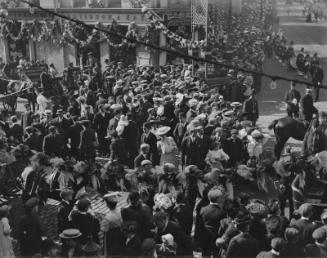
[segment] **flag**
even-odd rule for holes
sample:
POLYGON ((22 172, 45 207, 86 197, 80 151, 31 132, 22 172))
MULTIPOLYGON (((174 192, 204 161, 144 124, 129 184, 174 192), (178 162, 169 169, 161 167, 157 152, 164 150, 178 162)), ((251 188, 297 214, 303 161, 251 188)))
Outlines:
POLYGON ((191 10, 192 14, 192 25, 207 25, 208 13, 208 0, 192 0, 191 10))

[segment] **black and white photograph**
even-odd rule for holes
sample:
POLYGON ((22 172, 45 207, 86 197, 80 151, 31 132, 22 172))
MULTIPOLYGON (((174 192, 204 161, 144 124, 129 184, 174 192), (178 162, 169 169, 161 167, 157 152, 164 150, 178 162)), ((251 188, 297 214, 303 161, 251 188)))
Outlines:
POLYGON ((327 258, 327 78, 323 75, 327 65, 327 0, 0 0, 0 258, 278 258, 327 258))

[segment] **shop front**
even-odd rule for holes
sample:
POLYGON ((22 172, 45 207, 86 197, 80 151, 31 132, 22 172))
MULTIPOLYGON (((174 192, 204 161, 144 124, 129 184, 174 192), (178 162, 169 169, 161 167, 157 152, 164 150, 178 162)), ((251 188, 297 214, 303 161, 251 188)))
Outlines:
MULTIPOLYGON (((151 65, 158 66, 166 63, 166 54, 151 50, 140 45, 123 42, 121 38, 111 36, 110 40, 103 34, 97 38, 93 36, 94 31, 83 28, 84 29, 74 34, 74 40, 62 40, 63 36, 67 30, 67 22, 42 11, 36 10, 32 14, 28 8, 17 7, 19 8, 8 8, 8 18, 16 22, 18 27, 0 38, 0 56, 7 62, 11 62, 18 58, 24 58, 31 61, 42 60, 49 64, 53 63, 60 72, 64 67, 71 63, 78 66, 87 64, 87 53, 92 52, 95 58, 100 61, 102 69, 104 69, 105 60, 118 61, 122 61, 144 65, 151 65), (30 35, 29 37, 20 39, 22 32, 22 24, 27 27, 30 35), (85 44, 91 39, 96 38, 97 40, 91 44, 85 44)), ((87 24, 99 26, 122 35, 130 32, 135 34, 138 39, 156 44, 165 45, 165 40, 166 36, 159 32, 154 33, 149 33, 149 28, 150 22, 145 16, 139 8, 130 8, 126 9, 118 8, 58 8, 57 12, 71 18, 80 20, 87 24)), ((70 23, 70 30, 76 31, 74 23, 70 23)))

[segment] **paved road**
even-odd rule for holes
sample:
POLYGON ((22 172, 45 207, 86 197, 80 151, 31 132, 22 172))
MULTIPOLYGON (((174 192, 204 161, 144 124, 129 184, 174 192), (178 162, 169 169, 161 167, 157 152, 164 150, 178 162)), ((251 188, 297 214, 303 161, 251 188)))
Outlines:
MULTIPOLYGON (((300 49, 302 47, 311 54, 317 51, 325 71, 325 78, 323 84, 327 86, 327 22, 311 23, 306 23, 305 18, 301 16, 302 6, 296 4, 291 7, 291 16, 288 16, 286 12, 286 8, 284 4, 278 4, 278 11, 280 22, 280 28, 284 31, 288 41, 293 41, 296 49, 300 49)), ((277 89, 273 90, 269 88, 270 79, 264 78, 262 89, 258 97, 261 115, 259 119, 259 125, 265 130, 270 122, 285 115, 285 106, 282 102, 286 92, 289 88, 289 82, 281 81, 277 81, 277 89)), ((293 72, 288 71, 286 67, 282 67, 275 58, 266 60, 265 65, 265 72, 290 78, 294 78, 304 80, 303 76, 300 76, 293 72)), ((327 90, 322 89, 320 92, 320 101, 315 104, 319 110, 327 110, 327 90)), ((304 94, 305 85, 298 85, 298 89, 304 94)))

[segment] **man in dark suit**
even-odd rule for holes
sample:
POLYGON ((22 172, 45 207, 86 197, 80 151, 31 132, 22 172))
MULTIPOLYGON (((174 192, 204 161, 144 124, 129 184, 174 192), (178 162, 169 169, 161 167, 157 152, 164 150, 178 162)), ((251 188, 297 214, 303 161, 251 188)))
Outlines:
POLYGON ((231 132, 231 136, 228 140, 227 138, 226 144, 224 144, 226 150, 225 150, 229 157, 230 158, 229 161, 230 166, 234 167, 238 162, 243 162, 241 161, 245 160, 245 152, 243 143, 241 139, 239 138, 238 137, 238 132, 236 129, 232 129, 231 132))
POLYGON ((64 145, 64 141, 62 137, 62 136, 57 133, 57 128, 54 126, 50 126, 49 129, 49 134, 44 137, 43 142, 43 152, 48 155, 54 157, 60 157, 63 155, 64 145))
POLYGON ((32 113, 31 108, 29 104, 25 104, 26 111, 22 114, 21 119, 21 125, 24 130, 26 127, 31 125, 33 121, 32 114, 33 116, 33 111, 32 113))
POLYGON ((129 124, 126 126, 122 135, 122 138, 125 139, 128 152, 129 164, 130 167, 133 167, 134 163, 134 160, 137 155, 138 151, 139 132, 137 124, 132 119, 132 113, 127 113, 127 117, 129 124))
POLYGON ((12 124, 9 129, 8 135, 10 140, 11 141, 16 144, 22 143, 23 139, 23 129, 21 125, 20 125, 18 120, 16 116, 12 116, 11 118, 11 122, 12 124))
POLYGON ((173 132, 173 135, 176 141, 177 146, 180 147, 182 143, 182 141, 186 132, 187 128, 186 118, 186 114, 184 113, 180 113, 179 116, 179 122, 177 123, 173 132))
POLYGON ((311 122, 312 118, 314 113, 317 113, 317 109, 315 108, 313 103, 314 103, 312 95, 312 89, 308 88, 306 89, 306 93, 302 98, 300 102, 301 114, 302 112, 303 119, 307 121, 307 122, 311 122))
POLYGON ((126 145, 126 141, 119 136, 117 132, 115 132, 111 135, 110 152, 110 161, 116 161, 121 165, 128 166, 128 154, 126 145))
POLYGON ((283 252, 285 249, 286 245, 286 241, 282 238, 276 237, 271 240, 271 248, 273 248, 269 251, 263 251, 259 253, 256 257, 257 258, 274 258, 283 257, 283 252))
POLYGON ((174 109, 174 105, 170 96, 165 96, 164 99, 164 115, 163 113, 164 123, 168 126, 172 126, 174 123, 176 116, 175 118, 174 109))
POLYGON ((56 125, 58 129, 58 131, 62 136, 66 138, 67 132, 69 128, 72 124, 72 120, 71 119, 67 119, 64 115, 63 109, 58 109, 56 113, 57 117, 51 120, 50 123, 56 125))
POLYGON ((182 164, 187 166, 188 165, 195 165, 199 167, 197 168, 204 169, 205 165, 205 158, 209 150, 210 144, 210 138, 204 135, 203 126, 198 126, 200 127, 190 129, 190 136, 184 138, 182 142, 181 148, 182 154, 182 164))
POLYGON ((73 213, 71 216, 71 222, 72 228, 74 228, 79 229, 82 234, 79 238, 79 242, 83 245, 87 243, 88 239, 88 237, 91 233, 92 237, 92 240, 97 243, 99 243, 99 239, 98 234, 100 230, 100 225, 98 220, 89 213, 88 214, 88 210, 91 205, 90 201, 86 199, 80 199, 77 204, 78 212, 73 213))
POLYGON ((259 116, 259 114, 258 103, 255 97, 255 93, 253 89, 252 88, 252 92, 249 98, 244 101, 243 106, 243 113, 247 113, 248 114, 248 118, 253 124, 254 127, 259 116))
POLYGON ((235 220, 237 227, 240 232, 240 233, 231 239, 228 246, 226 253, 226 258, 251 258, 256 257, 256 256, 259 252, 261 250, 260 243, 249 233, 251 218, 247 215, 243 215, 245 216, 240 217, 235 220))
POLYGON ((129 200, 130 204, 128 207, 121 209, 121 215, 124 223, 129 222, 136 222, 137 226, 137 233, 141 240, 142 241, 146 238, 151 236, 151 231, 153 224, 153 216, 151 210, 147 205, 142 202, 140 198, 140 194, 137 192, 131 192, 129 195, 129 200))
POLYGON ((305 246, 305 257, 326 257, 327 255, 327 239, 326 241, 327 235, 326 228, 324 227, 319 227, 321 228, 317 228, 313 233, 312 236, 315 241, 313 244, 309 244, 305 246))
POLYGON ((200 217, 203 223, 205 229, 202 238, 203 240, 201 244, 202 248, 202 256, 218 256, 219 251, 216 246, 215 242, 218 236, 218 231, 220 226, 220 222, 225 216, 223 209, 221 208, 223 199, 223 194, 220 190, 216 189, 214 190, 210 190, 208 194, 208 198, 210 202, 210 204, 204 207, 200 211, 200 217))
POLYGON ((99 153, 102 154, 106 154, 108 151, 108 147, 107 149, 106 143, 105 136, 106 138, 109 123, 110 117, 110 116, 106 111, 105 113, 105 109, 104 105, 99 105, 99 112, 95 115, 93 123, 93 127, 94 127, 96 134, 97 132, 97 136, 99 143, 99 153))
POLYGON ((144 143, 148 144, 150 146, 149 153, 150 158, 154 166, 159 164, 159 156, 157 146, 157 138, 151 131, 151 124, 148 122, 143 124, 143 133, 141 136, 141 144, 144 143))
POLYGON ((301 95, 299 91, 297 90, 296 89, 296 84, 295 82, 291 82, 290 89, 286 94, 285 99, 286 104, 287 102, 287 110, 288 116, 293 117, 298 117, 299 115, 299 104, 301 99, 301 95), (296 99, 296 103, 297 102, 295 105, 294 99, 296 99))
POLYGON ((314 66, 313 71, 312 83, 314 84, 315 94, 315 101, 316 103, 319 99, 319 95, 320 87, 322 84, 324 77, 324 72, 322 66, 319 64, 314 66))
POLYGON ((148 160, 149 158, 149 154, 150 146, 147 144, 141 144, 140 148, 140 152, 138 156, 137 155, 135 159, 134 160, 134 168, 140 168, 141 166, 142 161, 144 160, 148 160))
POLYGON ((35 151, 40 152, 42 151, 43 138, 40 134, 39 130, 33 127, 33 126, 29 126, 25 128, 25 135, 24 144, 30 147, 30 149, 35 151))
POLYGON ((63 230, 68 229, 72 226, 70 226, 69 215, 73 208, 72 201, 74 192, 72 190, 68 189, 62 189, 60 193, 60 198, 61 196, 62 200, 58 209, 58 213, 57 218, 58 224, 57 229, 58 227, 58 234, 60 234, 63 230))
POLYGON ((96 146, 98 143, 95 132, 94 131, 90 126, 91 124, 89 120, 84 120, 80 122, 83 128, 83 129, 80 134, 80 142, 79 149, 81 156, 80 158, 83 160, 92 161, 94 161, 96 154, 96 149, 95 151, 96 146))
POLYGON ((164 212, 157 212, 154 216, 154 223, 157 229, 157 243, 160 243, 162 241, 161 236, 168 234, 170 234, 173 236, 177 246, 177 250, 176 255, 179 256, 192 256, 193 252, 193 244, 191 238, 185 234, 178 224, 174 222, 169 220, 168 214, 164 212))
POLYGON ((38 216, 38 208, 39 200, 34 197, 25 202, 26 213, 20 222, 19 231, 19 235, 18 239, 20 246, 20 255, 23 257, 31 257, 38 254, 41 255, 42 236, 41 225, 40 220, 38 216))
POLYGON ((73 123, 69 128, 67 134, 67 136, 70 142, 70 155, 75 158, 77 158, 79 157, 79 153, 78 149, 80 142, 80 133, 82 132, 83 128, 79 121, 77 117, 73 117, 73 123))
POLYGON ((50 97, 52 94, 52 79, 49 73, 48 72, 48 67, 46 64, 42 69, 42 73, 40 74, 41 88, 42 88, 44 92, 44 96, 46 97, 50 97))
POLYGON ((314 231, 318 226, 317 224, 311 221, 311 219, 313 215, 314 209, 312 205, 308 203, 303 203, 299 208, 299 213, 301 214, 301 218, 297 220, 293 221, 291 221, 290 226, 296 227, 299 231, 300 236, 299 237, 300 243, 303 245, 310 244, 314 242, 313 237, 312 239, 312 234, 314 231))

